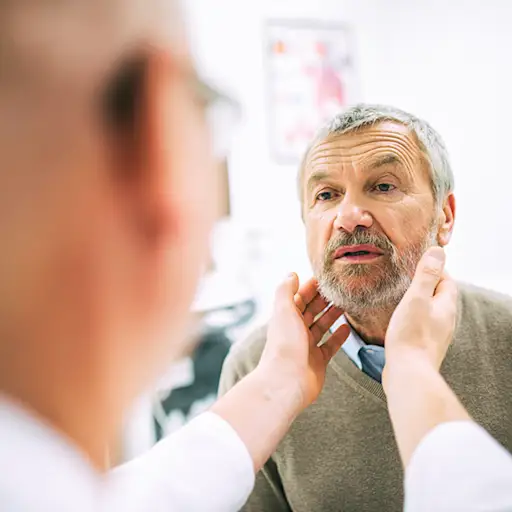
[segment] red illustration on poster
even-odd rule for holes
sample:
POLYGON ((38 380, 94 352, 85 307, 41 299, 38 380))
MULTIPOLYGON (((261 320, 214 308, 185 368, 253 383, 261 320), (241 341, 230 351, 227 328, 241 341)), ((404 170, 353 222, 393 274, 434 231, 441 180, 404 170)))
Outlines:
POLYGON ((285 22, 270 22, 267 27, 269 72, 269 81, 270 141, 273 155, 276 161, 291 162, 299 160, 308 143, 322 124, 345 106, 359 100, 353 65, 351 34, 347 26, 340 26, 285 22))

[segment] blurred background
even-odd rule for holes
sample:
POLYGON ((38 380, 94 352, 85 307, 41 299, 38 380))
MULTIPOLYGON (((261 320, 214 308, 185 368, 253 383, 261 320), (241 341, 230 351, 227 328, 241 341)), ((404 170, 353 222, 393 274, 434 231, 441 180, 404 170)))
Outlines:
POLYGON ((175 367, 138 405, 128 420, 119 458, 130 459, 210 406, 214 399, 222 362, 231 344, 268 318, 275 286, 291 270, 303 278, 310 275, 296 190, 296 176, 302 150, 322 121, 348 104, 361 101, 394 105, 428 120, 444 139, 450 153, 456 181, 457 219, 454 237, 448 249, 448 271, 458 279, 512 294, 510 213, 512 185, 512 125, 510 53, 512 46, 512 3, 507 0, 465 1, 451 0, 186 0, 185 5, 198 70, 206 79, 240 102, 243 113, 228 158, 221 170, 223 200, 212 242, 212 263, 198 293, 196 304, 198 349, 175 367))

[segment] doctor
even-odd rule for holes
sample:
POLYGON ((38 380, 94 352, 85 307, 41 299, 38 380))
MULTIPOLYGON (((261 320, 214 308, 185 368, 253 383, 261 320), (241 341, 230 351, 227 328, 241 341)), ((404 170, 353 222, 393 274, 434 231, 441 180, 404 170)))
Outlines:
POLYGON ((225 126, 215 122, 229 118, 231 104, 200 81, 193 69, 175 2, 167 0, 25 0, 0 2, 0 206, 0 232, 3 242, 0 264, 0 511, 227 511, 240 509, 251 489, 255 475, 301 410, 314 400, 322 388, 327 363, 349 334, 345 327, 320 348, 316 345, 341 312, 331 308, 316 323, 312 320, 327 307, 311 280, 300 288, 296 275, 290 275, 277 290, 271 340, 259 367, 230 394, 177 435, 159 444, 146 456, 107 475, 107 448, 117 436, 127 407, 186 347, 190 307, 201 270, 208 257, 208 235, 215 213, 215 170, 212 150, 225 126), (294 296, 300 291, 301 309, 295 307, 294 296))
MULTIPOLYGON (((316 399, 322 387, 327 363, 349 334, 344 327, 320 348, 316 344, 342 312, 330 308, 317 320, 326 305, 312 280, 300 287, 296 275, 289 275, 277 292, 268 345, 258 368, 206 413, 139 459, 111 473, 106 473, 106 448, 117 435, 127 407, 185 347, 189 308, 208 248, 208 232, 212 222, 214 179, 210 134, 221 135, 221 126, 207 124, 230 105, 207 87, 194 74, 175 3, 168 0, 19 0, 0 2, 2 60, 0 70, 0 233, 4 244, 0 253, 0 509, 8 511, 227 511, 239 508, 251 490, 254 476, 301 410, 316 399)), ((417 344, 422 350, 405 350, 433 380, 436 366, 429 363, 431 344, 450 339, 454 308, 445 307, 441 323, 438 310, 430 306, 438 295, 449 306, 455 299, 447 286, 414 286, 389 333, 387 389, 399 443, 406 465, 412 452, 411 482, 435 463, 421 446, 439 445, 436 426, 460 416, 429 414, 408 433, 400 391, 411 376, 400 370, 401 347, 417 344)), ((490 444, 477 469, 492 475, 495 460, 510 461, 479 431, 474 446, 490 444)), ((421 379, 403 396, 413 402, 426 391, 421 379)), ((450 392, 440 385, 432 404, 450 392)), ((445 409, 460 412, 453 401, 445 409)), ((438 364, 442 350, 432 359, 438 364)))

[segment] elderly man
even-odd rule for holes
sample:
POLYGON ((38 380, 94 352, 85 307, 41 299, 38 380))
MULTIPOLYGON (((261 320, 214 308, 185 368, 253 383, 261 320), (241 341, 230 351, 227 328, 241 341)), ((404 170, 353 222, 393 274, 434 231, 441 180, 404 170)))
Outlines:
MULTIPOLYGON (((384 364, 384 339, 392 313, 407 289, 421 255, 431 245, 446 246, 449 242, 456 216, 452 173, 445 148, 438 134, 425 122, 396 108, 373 105, 357 105, 333 119, 312 143, 305 156, 299 175, 299 187, 309 256, 323 295, 346 313, 345 320, 351 327, 351 335, 329 367, 323 393, 317 403, 301 415, 257 478, 255 489, 245 510, 252 511, 399 511, 403 502, 401 465, 388 415, 381 377, 384 364)), ((442 373, 472 417, 510 450, 512 443, 512 299, 466 285, 460 285, 454 341, 444 362, 442 373)), ((226 390, 257 365, 267 335, 264 327, 234 348, 226 361, 221 382, 221 392, 226 390)))

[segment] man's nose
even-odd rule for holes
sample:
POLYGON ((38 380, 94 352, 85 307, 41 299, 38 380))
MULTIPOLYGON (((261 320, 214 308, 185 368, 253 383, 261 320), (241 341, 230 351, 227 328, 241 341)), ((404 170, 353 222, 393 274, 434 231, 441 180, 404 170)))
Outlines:
POLYGON ((373 219, 370 213, 362 207, 362 205, 356 203, 347 196, 345 196, 339 205, 334 222, 334 228, 338 230, 341 229, 349 233, 353 233, 358 227, 369 228, 373 225, 373 219))

